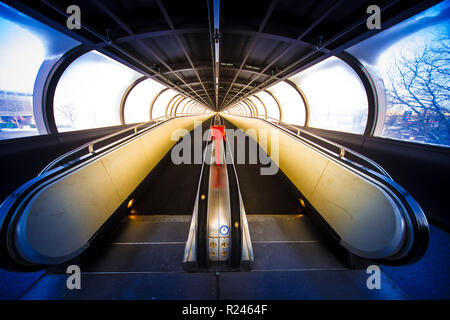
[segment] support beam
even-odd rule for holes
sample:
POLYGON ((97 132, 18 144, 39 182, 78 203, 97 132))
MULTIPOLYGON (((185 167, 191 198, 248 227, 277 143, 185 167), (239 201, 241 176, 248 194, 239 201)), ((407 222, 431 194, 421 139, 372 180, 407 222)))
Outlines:
POLYGON ((168 88, 163 88, 162 90, 158 92, 158 93, 153 99, 150 105, 149 111, 150 119, 151 120, 153 120, 153 111, 154 105, 157 100, 162 94, 168 90, 170 89, 168 88))
MULTIPOLYGON (((112 19, 116 23, 125 31, 131 36, 135 35, 133 31, 114 13, 105 5, 99 0, 93 2, 112 19)), ((157 54, 157 53, 144 43, 140 40, 136 40, 137 44, 146 52, 151 56, 155 58, 169 70, 172 70, 170 66, 166 63, 164 59, 157 54)), ((179 80, 187 85, 190 90, 200 98, 207 104, 200 96, 198 96, 197 92, 191 88, 189 86, 182 77, 175 73, 174 74, 179 80)), ((193 98, 190 94, 178 87, 177 85, 173 84, 176 90, 180 92, 185 94, 190 97, 193 98)), ((156 71, 154 71, 159 77, 161 75, 156 71)), ((112 41, 107 41, 108 44, 112 41)), ((169 79, 170 83, 172 83, 169 79)))
POLYGON ((181 101, 187 98, 183 97, 184 96, 178 96, 180 97, 176 98, 170 106, 170 107, 168 111, 168 115, 171 116, 173 115, 173 111, 175 106, 176 105, 181 101))
MULTIPOLYGON (((111 58, 148 77, 153 79, 158 82, 176 90, 182 92, 178 87, 167 78, 161 75, 155 70, 135 56, 122 48, 115 42, 107 38, 84 23, 80 23, 81 31, 72 30, 68 29, 66 25, 61 23, 61 19, 51 18, 37 11, 29 6, 18 1, 4 0, 5 3, 39 21, 75 39, 92 50, 98 49, 102 53, 111 58), (120 56, 105 48, 109 47, 120 53, 120 56), (94 42, 96 38, 100 42, 94 42)), ((46 8, 64 17, 64 23, 69 17, 65 8, 61 8, 47 1, 41 1, 46 8)), ((189 93, 185 92, 184 93, 189 96, 189 93)))
POLYGON ((251 109, 247 108, 249 107, 245 105, 241 102, 243 101, 239 101, 238 104, 244 111, 246 115, 252 116, 252 114, 251 109))
MULTIPOLYGON (((196 69, 188 52, 187 51, 185 46, 178 35, 178 34, 174 33, 174 36, 178 44, 182 50, 185 56, 202 86, 206 93, 211 103, 211 108, 213 104, 213 103, 209 95, 206 91, 201 79, 196 69)), ((172 31, 174 31, 175 27, 168 13, 161 0, 156 0, 156 2, 160 10, 163 15, 165 20, 169 26, 172 31)))
POLYGON ((268 115, 267 108, 265 104, 262 99, 261 100, 258 96, 254 95, 252 97, 256 98, 263 106, 265 113, 265 119, 267 119, 268 115))
POLYGON ((182 115, 183 114, 188 113, 189 107, 196 102, 195 100, 191 100, 189 101, 185 104, 183 106, 181 110, 182 115))
MULTIPOLYGON (((230 27, 221 29, 221 34, 255 37, 259 39, 268 39, 290 44, 296 47, 307 48, 312 49, 316 48, 316 45, 311 43, 293 38, 270 33, 251 30, 247 30, 230 27)), ((176 34, 179 35, 207 34, 209 32, 208 28, 199 27, 187 28, 183 28, 172 30, 167 30, 161 27, 161 30, 134 34, 114 39, 118 43, 128 43, 140 40, 155 39, 159 37, 172 36, 176 34)), ((95 48, 103 48, 108 46, 108 44, 100 43, 95 48)), ((327 53, 331 50, 325 48, 321 48, 322 53, 327 53)))
POLYGON ((174 107, 173 114, 175 115, 177 114, 177 110, 179 106, 184 100, 189 99, 185 97, 182 97, 184 98, 180 100, 176 105, 176 107, 174 107))
POLYGON ((280 103, 276 97, 274 97, 276 96, 269 91, 267 90, 261 90, 264 92, 268 94, 273 98, 277 105, 279 110, 279 120, 281 123, 282 119, 282 108, 280 103))
MULTIPOLYGON (((249 46, 247 49, 243 59, 239 68, 235 75, 233 80, 222 101, 221 107, 223 107, 223 105, 234 83, 235 82, 244 66, 253 50, 256 44, 257 36, 253 37, 249 46)), ((258 29, 258 33, 262 32, 266 25, 278 1, 279 0, 272 0, 260 25, 258 29)))
MULTIPOLYGON (((269 79, 239 98, 245 97, 269 86, 284 80, 322 61, 331 56, 340 54, 342 52, 353 45, 362 41, 412 16, 430 7, 432 2, 428 1, 421 1, 421 2, 405 11, 400 14, 395 15, 391 18, 382 22, 382 28, 379 30, 368 30, 358 36, 353 38, 350 40, 336 46, 331 50, 325 53, 322 49, 326 48, 334 44, 342 38, 367 22, 368 15, 362 18, 351 25, 308 53, 301 57, 279 72, 273 76, 280 78, 270 83, 267 83, 275 79, 269 79), (319 53, 319 57, 312 57, 319 53), (295 67, 299 65, 301 67, 295 67)), ((388 3, 381 8, 380 12, 384 12, 399 1, 393 0, 388 3)))
MULTIPOLYGON (((176 68, 175 69, 174 67, 172 71, 166 71, 161 74, 166 76, 174 73, 187 72, 192 71, 192 68, 189 66, 180 66, 176 68)), ((248 73, 254 75, 258 75, 261 77, 270 77, 271 75, 266 73, 262 73, 258 71, 245 68, 244 67, 241 71, 241 72, 248 73)), ((240 69, 233 66, 223 66, 222 65, 221 70, 226 71, 231 71, 235 72, 236 71, 240 69)), ((202 70, 207 71, 211 69, 211 65, 199 65, 195 68, 199 71, 202 70)), ((256 68, 260 69, 264 68, 260 66, 256 66, 256 68)), ((233 63, 231 64, 235 65, 238 63, 233 63)), ((206 80, 202 82, 206 83, 206 80)))
POLYGON ((165 109, 165 116, 167 119, 168 113, 168 111, 169 107, 174 99, 176 102, 176 99, 179 99, 177 98, 182 96, 179 94, 177 94, 173 96, 168 102, 165 109))
POLYGON ((210 0, 206 0, 207 2, 208 13, 209 31, 210 39, 211 59, 211 63, 213 74, 213 84, 215 95, 215 110, 218 111, 218 101, 219 97, 218 90, 219 85, 220 65, 220 9, 221 5, 220 0, 212 0, 213 6, 211 8, 210 4, 210 0), (211 20, 211 14, 214 17, 211 20))
POLYGON ((245 101, 252 106, 256 113, 256 116, 259 117, 259 113, 258 108, 252 100, 248 98, 247 98, 242 101, 245 101))
MULTIPOLYGON (((315 27, 322 21, 333 11, 344 1, 340 0, 335 2, 331 7, 327 9, 325 13, 323 14, 317 19, 306 29, 295 39, 300 40, 310 32, 315 27)), ((293 47, 293 45, 290 45, 280 53, 260 72, 263 73, 271 67, 275 63, 289 52, 293 47)), ((251 85, 255 81, 260 77, 256 76, 248 82, 247 87, 251 85)), ((235 94, 231 100, 235 99, 243 90, 242 88, 241 91, 235 94)), ((273 76, 268 79, 263 83, 273 80, 273 76)), ((282 72, 278 72, 275 76, 282 74, 282 72)), ((258 85, 252 92, 257 88, 261 88, 258 85)), ((284 70, 288 68, 282 69, 284 70)))
POLYGON ((257 109, 255 109, 253 105, 247 101, 249 99, 243 99, 241 102, 247 106, 248 106, 248 107, 251 111, 251 113, 253 117, 258 116, 257 109))
POLYGON ((308 101, 305 94, 304 93, 295 83, 290 80, 286 79, 285 82, 291 86, 300 96, 303 102, 305 109, 305 121, 304 125, 306 128, 309 124, 310 114, 310 110, 308 101))

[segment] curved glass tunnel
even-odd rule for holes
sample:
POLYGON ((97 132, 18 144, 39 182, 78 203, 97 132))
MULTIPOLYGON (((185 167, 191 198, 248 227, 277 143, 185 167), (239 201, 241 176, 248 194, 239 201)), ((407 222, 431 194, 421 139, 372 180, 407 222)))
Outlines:
POLYGON ((296 1, 201 1, 195 2, 153 1, 78 1, 76 5, 82 12, 80 21, 66 14, 66 1, 7 1, 0 2, 0 287, 0 299, 240 299, 244 300, 307 299, 448 299, 450 249, 448 186, 450 167, 450 97, 449 93, 450 1, 399 1, 389 5, 380 1, 381 25, 369 29, 366 1, 318 1, 300 6, 296 1), (68 265, 75 265, 82 271, 83 287, 97 290, 71 290, 66 285, 68 265), (368 267, 380 273, 379 281, 368 287, 368 267))

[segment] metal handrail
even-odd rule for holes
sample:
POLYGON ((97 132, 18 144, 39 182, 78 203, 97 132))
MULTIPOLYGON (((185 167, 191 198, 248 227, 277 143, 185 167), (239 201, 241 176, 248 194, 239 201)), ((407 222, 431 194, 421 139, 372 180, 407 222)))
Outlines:
MULTIPOLYGON (((329 152, 333 153, 336 157, 340 159, 344 159, 351 162, 345 155, 350 154, 367 165, 367 164, 375 169, 384 176, 392 180, 393 180, 386 170, 377 163, 369 158, 346 147, 337 143, 292 125, 282 122, 278 119, 274 118, 268 116, 267 119, 260 117, 256 117, 259 119, 268 122, 277 127, 284 130, 288 130, 290 133, 295 135, 299 138, 308 140, 308 142, 314 145, 319 148, 324 149, 329 152), (340 151, 337 153, 326 147, 317 144, 309 140, 305 135, 312 137, 331 146, 335 148, 340 151), (294 130, 295 132, 290 131, 294 130)), ((255 117, 244 116, 242 117, 252 118, 254 119, 255 117)))
POLYGON ((130 128, 125 129, 108 135, 94 140, 84 144, 79 147, 72 150, 62 155, 51 162, 38 174, 41 175, 53 169, 58 166, 62 165, 66 159, 86 149, 88 151, 82 155, 93 155, 99 151, 107 149, 132 137, 145 130, 150 130, 156 126, 173 118, 178 117, 192 116, 194 114, 184 114, 172 115, 167 117, 163 116, 159 117, 147 122, 136 125, 130 128), (124 138, 111 142, 111 143, 96 150, 95 145, 99 143, 126 133, 127 132, 132 132, 124 138), (140 130, 138 130, 143 127, 146 127, 140 130))

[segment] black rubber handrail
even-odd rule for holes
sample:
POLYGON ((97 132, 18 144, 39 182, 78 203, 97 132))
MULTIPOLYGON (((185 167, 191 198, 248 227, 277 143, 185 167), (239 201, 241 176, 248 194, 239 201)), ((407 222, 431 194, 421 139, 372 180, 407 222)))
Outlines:
POLYGON ((174 118, 190 116, 191 115, 177 115, 179 116, 160 117, 148 122, 138 124, 138 125, 114 133, 97 139, 84 144, 62 155, 51 162, 40 172, 40 175, 45 173, 57 167, 59 167, 75 159, 85 158, 85 156, 97 154, 105 151, 127 140, 128 140, 141 133, 152 129, 174 118), (96 149, 96 145, 103 144, 100 148, 96 149))
MULTIPOLYGON (((350 160, 345 156, 350 155, 354 156, 353 157, 353 162, 358 161, 356 162, 366 167, 370 168, 391 179, 392 179, 386 170, 380 165, 371 159, 357 152, 337 143, 314 134, 297 127, 280 121, 274 118, 266 117, 270 120, 268 120, 261 118, 256 118, 271 124, 284 131, 284 132, 288 132, 304 140, 309 144, 313 145, 332 154, 334 158, 338 159, 346 160, 350 160), (307 137, 313 138, 322 144, 318 144, 307 137)), ((244 116, 243 117, 251 118, 253 117, 244 116)))
MULTIPOLYGON (((205 146, 205 155, 203 159, 201 175, 199 179, 199 184, 197 198, 198 196, 197 203, 198 203, 197 210, 197 221, 196 244, 196 256, 198 267, 206 269, 208 266, 208 250, 207 227, 207 218, 209 191, 209 185, 210 165, 205 161, 208 156, 208 152, 209 142, 205 146)), ((214 118, 212 118, 210 124, 211 126, 214 122, 214 118)), ((209 134, 208 141, 211 139, 209 134)))
MULTIPOLYGON (((241 267, 242 253, 242 231, 241 220, 242 211, 241 213, 240 195, 237 177, 234 166, 233 162, 227 164, 227 170, 229 191, 230 199, 231 221, 231 226, 230 267, 233 269, 237 269, 241 267)), ((230 149, 227 142, 226 145, 225 150, 230 149)), ((231 150, 227 150, 230 152, 231 157, 231 150)))

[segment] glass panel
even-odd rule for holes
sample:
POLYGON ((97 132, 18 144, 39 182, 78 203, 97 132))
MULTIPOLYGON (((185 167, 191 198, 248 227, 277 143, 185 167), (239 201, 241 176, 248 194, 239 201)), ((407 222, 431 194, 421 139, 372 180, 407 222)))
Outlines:
POLYGON ((10 139, 34 135, 38 134, 34 117, 33 106, 33 94, 35 81, 39 70, 43 62, 48 58, 53 59, 79 44, 77 42, 0 2, 0 139, 10 139))
POLYGON ((245 115, 249 115, 249 113, 248 109, 241 104, 242 103, 237 103, 236 106, 238 109, 240 113, 240 114, 245 115))
POLYGON ((190 110, 195 103, 195 101, 191 100, 190 100, 185 104, 181 109, 181 105, 179 109, 182 113, 186 114, 190 112, 190 110))
POLYGON ((354 70, 344 62, 335 57, 331 57, 293 76, 289 80, 293 81, 304 93, 309 104, 310 114, 309 126, 318 128, 362 134, 366 126, 368 111, 368 103, 365 89, 360 79, 354 70))
POLYGON ((238 104, 241 108, 243 110, 244 114, 250 116, 252 114, 250 108, 249 110, 249 106, 248 106, 242 102, 238 102, 238 104))
POLYGON ((248 115, 248 111, 246 107, 245 109, 240 103, 236 103, 235 108, 236 112, 241 115, 248 115))
POLYGON ((192 107, 191 112, 191 114, 195 114, 197 111, 199 107, 199 106, 200 105, 196 104, 192 107))
POLYGON ((184 97, 180 95, 176 97, 171 101, 171 102, 168 107, 168 111, 167 109, 168 115, 174 115, 175 110, 176 106, 184 99, 184 97))
POLYGON ((56 126, 60 132, 120 125, 119 109, 123 94, 129 85, 138 78, 142 77, 141 74, 95 51, 91 51, 83 55, 72 63, 65 71, 58 83, 56 89, 54 102, 56 126))
POLYGON ((192 100, 188 98, 189 99, 186 99, 180 103, 176 111, 177 116, 178 115, 181 115, 185 113, 186 113, 185 107, 189 104, 192 103, 192 100))
POLYGON ((178 94, 177 92, 171 89, 169 89, 162 93, 158 98, 154 104, 152 115, 152 118, 155 119, 160 117, 165 116, 166 108, 168 104, 173 97, 178 94))
POLYGON ((247 108, 251 108, 252 111, 255 117, 258 115, 259 115, 259 111, 256 106, 249 101, 248 100, 244 100, 246 101, 241 103, 247 107, 247 108))
POLYGON ((293 87, 288 84, 284 82, 281 82, 267 89, 276 97, 279 102, 281 106, 282 114, 282 121, 287 123, 299 125, 305 125, 305 107, 300 95, 293 87))
POLYGON ((348 52, 362 61, 368 69, 383 80, 386 98, 386 107, 382 129, 377 131, 378 135, 391 138, 433 144, 450 146, 450 83, 449 79, 450 69, 450 1, 447 0, 403 22, 384 31, 349 49, 348 52))
POLYGON ((191 110, 191 113, 195 113, 198 108, 199 108, 200 104, 198 103, 196 104, 195 104, 191 110))
POLYGON ((260 100, 253 96, 249 97, 249 98, 253 103, 256 107, 258 111, 259 117, 265 117, 266 114, 265 111, 264 107, 260 100))
POLYGON ((126 123, 133 123, 149 121, 150 117, 149 112, 151 103, 153 99, 164 87, 163 85, 151 79, 146 79, 137 85, 130 93, 127 99, 124 110, 125 120, 126 123))
POLYGON ((280 118, 279 109, 277 104, 273 98, 267 93, 263 91, 260 92, 255 95, 258 96, 264 103, 266 105, 268 116, 269 117, 273 118, 278 120, 280 118))
POLYGON ((237 105, 236 107, 235 105, 227 109, 228 110, 230 114, 239 114, 237 115, 241 114, 240 110, 237 107, 237 105))
POLYGON ((198 106, 198 103, 195 103, 193 104, 189 107, 188 112, 192 114, 197 106, 198 106))

